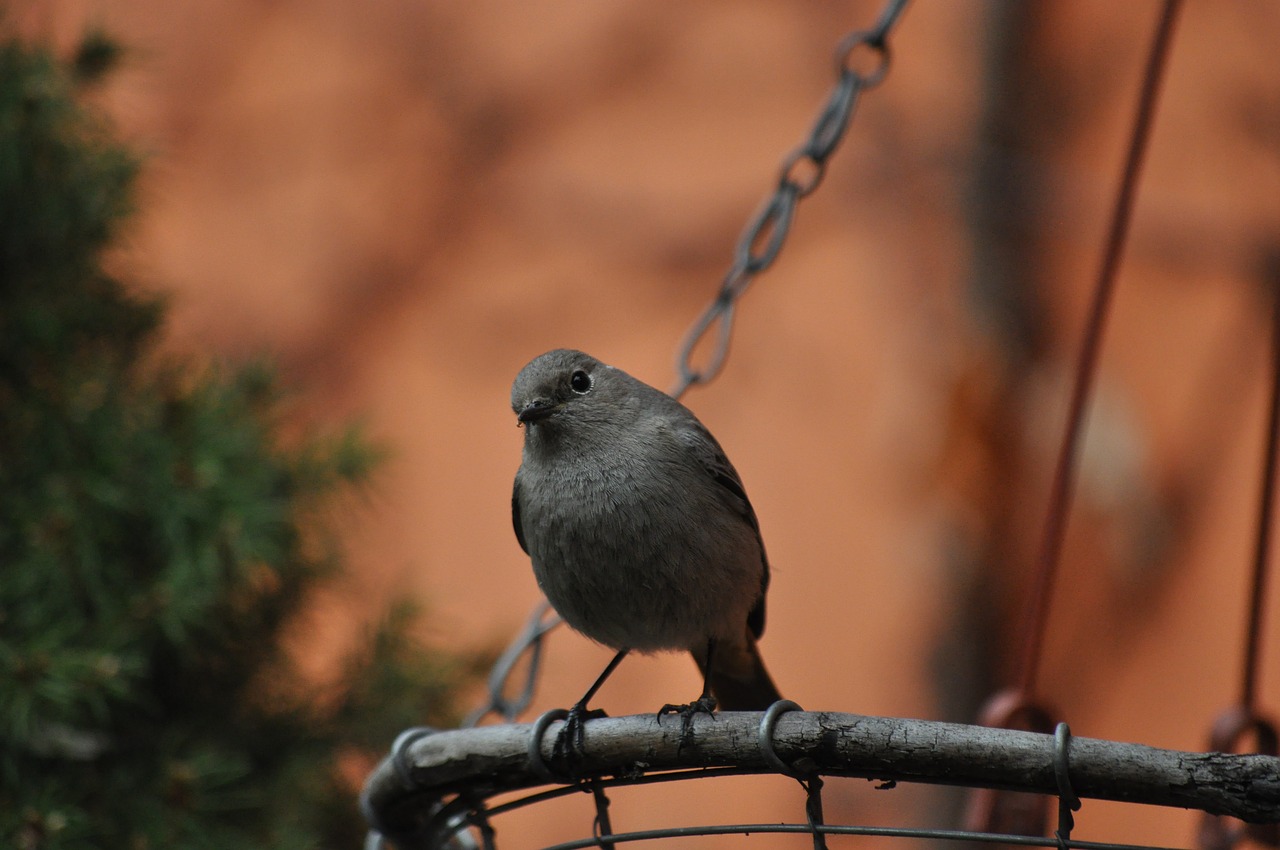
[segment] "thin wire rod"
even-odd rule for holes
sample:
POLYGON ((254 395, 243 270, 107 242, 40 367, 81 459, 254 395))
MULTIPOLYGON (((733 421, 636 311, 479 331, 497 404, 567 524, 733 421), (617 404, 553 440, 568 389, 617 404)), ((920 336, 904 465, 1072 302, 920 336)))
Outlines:
MULTIPOLYGON (((615 777, 593 781, 604 789, 638 787, 666 782, 753 775, 762 775, 759 770, 737 767, 699 768, 669 770, 647 774, 637 777, 615 777)), ((564 785, 518 797, 493 806, 487 809, 489 815, 495 816, 553 799, 581 794, 581 785, 564 785)))
POLYGON ((1158 93, 1181 0, 1165 0, 1148 57, 1121 180, 1113 211, 1077 366, 1065 432, 1054 472, 1030 603, 1026 611, 1022 634, 1026 636, 1019 671, 1022 691, 1028 695, 1034 692, 1054 582, 1059 565, 1067 515, 1073 488, 1075 462, 1087 403, 1096 370, 1103 329, 1113 295, 1116 275, 1126 242, 1139 175, 1149 136, 1158 93))
POLYGON ((1254 708, 1259 660, 1262 610, 1269 558, 1277 460, 1277 432, 1280 427, 1280 292, 1276 288, 1280 277, 1272 269, 1271 279, 1267 279, 1268 291, 1272 298, 1272 329, 1271 333, 1272 373, 1270 409, 1265 440, 1263 471, 1257 521, 1256 539, 1250 595, 1240 702, 1242 707, 1251 713, 1254 708))
MULTIPOLYGON (((1061 847, 1058 838, 931 828, 910 828, 848 825, 825 825, 814 827, 807 824, 762 823, 757 824, 713 825, 667 828, 618 833, 610 837, 610 841, 617 843, 646 841, 684 837, 765 833, 786 834, 853 835, 895 838, 921 838, 948 841, 967 841, 1033 847, 1061 847)), ((1067 846, 1081 850, 1172 850, 1154 846, 1073 840, 1067 846)), ((593 838, 575 840, 544 847, 543 850, 580 850, 598 846, 599 840, 593 838)))

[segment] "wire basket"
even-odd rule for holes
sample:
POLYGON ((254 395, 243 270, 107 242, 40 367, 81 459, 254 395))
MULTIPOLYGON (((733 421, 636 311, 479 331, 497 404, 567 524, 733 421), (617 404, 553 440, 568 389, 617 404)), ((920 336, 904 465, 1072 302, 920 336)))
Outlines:
POLYGON ((1133 847, 1071 840, 1074 816, 1084 798, 1196 809, 1256 823, 1280 823, 1280 757, 1218 753, 1192 753, 1072 736, 1064 723, 1051 735, 948 723, 801 710, 793 702, 781 701, 765 712, 733 712, 696 718, 687 735, 679 720, 643 715, 589 721, 583 752, 571 769, 552 754, 563 711, 548 712, 532 724, 508 724, 454 731, 409 730, 368 780, 361 802, 372 825, 372 847, 389 838, 398 848, 499 847, 495 819, 518 809, 585 791, 593 797, 595 811, 582 836, 554 848, 603 847, 668 838, 730 834, 795 833, 809 835, 815 848, 825 847, 827 836, 850 835, 980 841, 1030 846, 1133 847), (1057 797, 1057 826, 1053 837, 826 823, 821 799, 825 779, 833 777, 872 778, 888 788, 899 782, 957 785, 1027 792, 1057 797), (723 825, 666 825, 638 832, 613 832, 608 794, 613 789, 696 779, 712 780, 743 774, 777 774, 799 782, 802 820, 791 823, 742 823, 723 825), (491 800, 514 792, 529 792, 495 804, 491 800))

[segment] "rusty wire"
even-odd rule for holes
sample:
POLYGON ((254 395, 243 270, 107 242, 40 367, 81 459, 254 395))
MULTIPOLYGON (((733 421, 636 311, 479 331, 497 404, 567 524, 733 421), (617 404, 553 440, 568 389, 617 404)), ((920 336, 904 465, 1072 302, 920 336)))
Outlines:
MULTIPOLYGON (((1271 348, 1270 403, 1264 442, 1262 472, 1256 520, 1255 543, 1250 580, 1239 702, 1224 709, 1214 720, 1209 737, 1209 746, 1212 751, 1238 752, 1251 737, 1253 753, 1274 756, 1280 751, 1280 734, 1272 720, 1260 713, 1256 705, 1257 678, 1260 664, 1262 605, 1265 595, 1272 536, 1273 511, 1280 438, 1280 258, 1270 256, 1266 273, 1267 294, 1272 299, 1270 344, 1271 348)), ((1280 846, 1280 826, 1273 824, 1242 826, 1220 816, 1206 814, 1202 819, 1198 836, 1199 846, 1205 850, 1229 850, 1247 837, 1271 846, 1280 846)))
POLYGON ((1165 0, 1147 59, 1122 174, 1112 214, 1078 359, 1064 434, 1054 472, 1033 585, 1021 633, 1025 637, 1017 681, 1025 697, 1034 693, 1056 575, 1058 570, 1074 479, 1075 465, 1088 400, 1096 370, 1102 335, 1129 229, 1136 190, 1176 19, 1182 4, 1180 0, 1165 0))
POLYGON ((1258 509, 1255 544, 1250 587, 1249 604, 1241 685, 1240 705, 1251 713, 1255 709, 1257 674, 1259 666, 1262 605, 1265 595, 1270 549, 1278 449, 1277 443, 1280 426, 1280 288, 1280 269, 1275 268, 1273 259, 1267 293, 1272 298, 1271 359, 1271 389, 1270 408, 1264 442, 1264 457, 1258 509))
MULTIPOLYGON (((993 694, 981 709, 979 722, 987 725, 1048 732, 1059 718, 1037 698, 1035 691, 1071 499, 1078 450, 1101 347, 1102 338, 1129 229, 1140 172, 1151 129, 1157 98, 1181 0, 1165 0, 1148 53, 1133 123, 1077 361, 1065 430, 1056 460, 1030 594, 1019 631, 1022 641, 1014 686, 993 694)), ((1042 829, 1044 811, 1039 802, 983 788, 970 794, 965 820, 969 827, 994 829, 997 824, 1014 825, 1027 832, 1042 829)))

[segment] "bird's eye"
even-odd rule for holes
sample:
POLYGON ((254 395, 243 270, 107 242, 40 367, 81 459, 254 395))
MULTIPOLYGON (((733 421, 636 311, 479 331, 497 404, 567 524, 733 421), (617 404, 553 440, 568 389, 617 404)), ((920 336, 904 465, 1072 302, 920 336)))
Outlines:
POLYGON ((588 392, 591 388, 593 383, 590 375, 586 372, 582 370, 577 370, 572 373, 570 380, 570 387, 575 393, 584 394, 588 392))

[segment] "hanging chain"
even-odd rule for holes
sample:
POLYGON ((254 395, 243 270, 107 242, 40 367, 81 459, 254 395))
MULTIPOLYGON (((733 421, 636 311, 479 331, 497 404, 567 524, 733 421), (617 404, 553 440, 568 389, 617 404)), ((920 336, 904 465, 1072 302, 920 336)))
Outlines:
POLYGON ((735 249, 733 262, 712 302, 696 320, 680 346, 677 358, 678 379, 669 394, 679 399, 690 386, 709 382, 720 372, 728 353, 736 304, 757 276, 774 263, 789 233, 798 202, 816 190, 825 175, 827 162, 841 141, 854 114, 860 93, 879 84, 887 74, 890 56, 887 38, 906 5, 906 0, 889 0, 872 30, 854 32, 843 38, 836 49, 835 62, 837 79, 806 140, 782 160, 775 187, 741 234, 735 249), (716 327, 714 346, 704 367, 693 366, 694 351, 712 331, 716 327), (873 63, 869 70, 859 70, 854 66, 869 61, 873 63))
MULTIPOLYGON (((734 306, 755 277, 774 262, 789 231, 797 202, 814 191, 825 175, 826 164, 845 133, 856 106, 858 93, 880 83, 888 71, 889 53, 887 38, 905 7, 907 0, 889 0, 872 30, 853 32, 841 40, 836 51, 837 80, 806 141, 783 160, 774 192, 748 226, 737 245, 733 264, 713 301, 697 321, 679 349, 679 380, 671 394, 678 399, 691 385, 709 382, 723 366, 730 338, 734 306), (719 325, 714 352, 708 365, 699 371, 692 366, 693 351, 715 323, 719 325), (854 65, 868 60, 862 54, 869 51, 874 62, 870 70, 857 70, 854 65)), ((559 622, 558 618, 546 620, 547 609, 544 602, 496 663, 489 677, 488 700, 468 716, 465 726, 474 726, 492 713, 511 723, 533 698, 543 639, 559 622), (514 696, 508 696, 510 681, 525 654, 531 658, 514 696)))
POLYGON ((486 703, 473 710, 462 723, 463 728, 473 728, 490 714, 499 715, 505 722, 512 723, 531 704, 540 666, 544 636, 563 621, 551 611, 550 604, 544 600, 535 607, 524 628, 495 662, 489 674, 487 685, 488 694, 486 703), (508 695, 512 689, 511 681, 519 664, 528 655, 522 681, 516 686, 514 695, 508 695))

